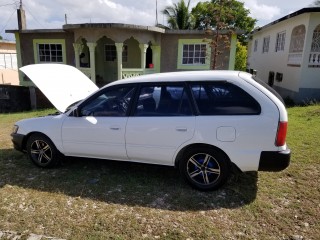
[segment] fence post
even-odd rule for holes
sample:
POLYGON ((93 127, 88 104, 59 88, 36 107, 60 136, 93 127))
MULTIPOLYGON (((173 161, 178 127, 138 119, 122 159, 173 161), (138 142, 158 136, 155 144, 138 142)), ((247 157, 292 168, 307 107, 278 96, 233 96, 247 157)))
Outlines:
POLYGON ((30 98, 31 109, 34 110, 38 109, 37 108, 37 101, 36 90, 34 86, 29 86, 30 98))

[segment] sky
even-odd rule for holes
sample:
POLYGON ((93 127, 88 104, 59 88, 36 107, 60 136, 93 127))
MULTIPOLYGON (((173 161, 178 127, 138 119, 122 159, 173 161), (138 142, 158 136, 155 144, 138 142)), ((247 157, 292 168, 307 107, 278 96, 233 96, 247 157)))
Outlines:
MULTIPOLYGON (((25 9, 28 29, 40 29, 61 28, 65 21, 70 24, 85 23, 121 23, 154 26, 156 22, 156 0, 62 0, 22 0, 23 8, 25 9)), ((300 9, 311 5, 315 0, 239 0, 244 3, 244 6, 250 10, 250 16, 258 20, 256 25, 261 27, 271 22, 300 9)), ((19 0, 0 0, 0 35, 7 40, 14 40, 14 35, 5 33, 5 29, 17 29, 17 17, 16 10, 19 6, 19 0)), ((180 0, 157 0, 158 4, 158 23, 166 25, 166 19, 160 11, 166 7, 180 0)), ((202 0, 191 0, 191 8, 202 0)))

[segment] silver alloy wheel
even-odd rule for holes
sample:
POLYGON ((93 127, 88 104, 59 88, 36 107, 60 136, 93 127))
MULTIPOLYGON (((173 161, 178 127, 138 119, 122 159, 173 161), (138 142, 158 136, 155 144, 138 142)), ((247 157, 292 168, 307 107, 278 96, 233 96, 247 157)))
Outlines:
POLYGON ((197 153, 187 160, 187 172, 190 178, 198 184, 207 185, 215 183, 219 178, 221 173, 221 168, 218 162, 214 157, 207 153, 197 153))
POLYGON ((31 151, 30 151, 32 159, 36 162, 41 166, 44 166, 50 163, 52 159, 53 155, 52 149, 51 148, 49 144, 42 140, 35 140, 31 145, 31 151))

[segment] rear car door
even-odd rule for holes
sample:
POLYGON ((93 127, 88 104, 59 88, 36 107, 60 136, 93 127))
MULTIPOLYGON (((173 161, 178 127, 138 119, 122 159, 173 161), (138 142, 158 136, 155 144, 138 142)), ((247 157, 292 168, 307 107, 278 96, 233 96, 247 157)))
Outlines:
POLYGON ((274 145, 275 137, 278 125, 279 113, 275 105, 262 94, 249 84, 238 85, 228 81, 209 81, 190 84, 199 114, 196 120, 197 130, 196 135, 203 139, 208 143, 222 149, 230 158, 235 163, 244 171, 258 170, 258 160, 262 151, 266 149, 270 150, 274 149, 274 145))
POLYGON ((103 89, 78 107, 78 116, 69 116, 64 122, 62 128, 62 136, 64 152, 66 155, 87 157, 102 158, 120 160, 128 160, 125 147, 125 129, 128 118, 127 113, 135 89, 134 85, 119 85, 103 89))
POLYGON ((168 165, 173 165, 173 157, 177 149, 185 142, 189 140, 193 137, 195 126, 195 117, 192 113, 190 102, 185 84, 182 82, 180 83, 164 83, 142 84, 139 90, 137 102, 132 111, 131 116, 128 120, 126 131, 126 147, 129 160, 149 163, 168 165))

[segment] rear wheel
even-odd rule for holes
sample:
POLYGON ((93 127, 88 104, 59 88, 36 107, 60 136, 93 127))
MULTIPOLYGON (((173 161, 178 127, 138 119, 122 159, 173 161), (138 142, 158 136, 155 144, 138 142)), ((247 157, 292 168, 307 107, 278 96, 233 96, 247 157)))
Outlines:
POLYGON ((48 168, 56 166, 60 161, 62 155, 56 148, 52 142, 49 138, 42 134, 37 133, 30 136, 27 142, 27 153, 32 162, 38 166, 44 168, 48 168))
POLYGON ((195 188, 203 191, 210 190, 215 190, 222 186, 227 180, 229 176, 230 172, 229 164, 229 160, 226 155, 219 151, 214 149, 202 147, 192 149, 186 152, 183 158, 179 163, 179 167, 180 171, 188 182, 195 188))

